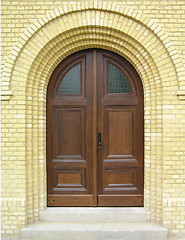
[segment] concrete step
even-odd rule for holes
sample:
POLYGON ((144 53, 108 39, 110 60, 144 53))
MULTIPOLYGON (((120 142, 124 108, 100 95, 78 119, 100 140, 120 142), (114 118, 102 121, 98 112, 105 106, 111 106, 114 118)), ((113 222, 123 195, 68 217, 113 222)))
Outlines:
POLYGON ((143 222, 141 223, 90 223, 92 224, 86 223, 67 223, 69 224, 61 223, 40 223, 32 225, 26 228, 21 230, 21 240, 28 240, 32 239, 37 240, 59 240, 57 239, 64 240, 167 240, 167 230, 161 226, 154 223, 148 222, 143 222))
POLYGON ((74 208, 68 207, 69 208, 65 207, 66 208, 60 207, 54 207, 56 208, 49 207, 44 211, 39 213, 39 221, 44 222, 73 223, 96 223, 100 222, 107 223, 113 223, 118 222, 116 223, 131 222, 146 222, 150 220, 150 213, 144 210, 146 209, 143 208, 122 208, 118 207, 114 208, 111 207, 107 208, 108 207, 99 208, 87 207, 89 208, 81 207, 72 207, 74 208))

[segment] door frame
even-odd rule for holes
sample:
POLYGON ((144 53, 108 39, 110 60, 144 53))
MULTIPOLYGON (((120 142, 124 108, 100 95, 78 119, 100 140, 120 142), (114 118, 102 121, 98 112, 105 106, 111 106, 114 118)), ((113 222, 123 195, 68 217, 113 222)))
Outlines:
MULTIPOLYGON (((92 59, 92 66, 93 71, 91 71, 92 79, 92 98, 93 102, 92 107, 92 126, 93 124, 92 137, 93 141, 92 142, 92 157, 93 161, 92 165, 93 183, 92 182, 93 188, 92 192, 93 196, 93 206, 97 206, 97 194, 98 196, 97 182, 98 172, 97 174, 98 163, 97 159, 98 155, 97 146, 98 128, 97 121, 98 97, 97 99, 98 89, 98 83, 97 76, 101 77, 97 73, 97 49, 89 49, 92 53, 93 58, 92 59), (93 81, 94 78, 97 81, 93 81)), ((102 51, 106 53, 108 57, 112 58, 121 64, 130 75, 132 88, 134 92, 132 93, 136 96, 142 96, 143 100, 143 92, 142 83, 140 78, 133 66, 122 57, 108 51, 102 50, 102 51)), ((59 64, 52 74, 51 79, 48 85, 48 89, 47 100, 49 95, 54 97, 53 93, 58 85, 58 79, 56 83, 57 75, 65 75, 66 70, 65 66, 67 66, 75 62, 88 51, 88 49, 83 51, 77 52, 75 53, 79 53, 73 59, 73 55, 71 55, 59 64)), ((142 175, 142 188, 144 194, 144 134, 144 121, 142 120, 142 127, 141 125, 143 135, 142 139, 143 145, 142 153, 140 159, 143 159, 138 162, 143 166, 142 175)), ((49 111, 47 109, 47 132, 51 131, 48 125, 52 125, 49 121, 50 118, 48 114, 49 111)), ((57 207, 59 203, 54 203, 57 196, 54 195, 50 197, 51 202, 47 204, 56 204, 57 207)), ((144 204, 141 196, 139 202, 137 200, 137 204, 141 206, 144 204)), ((139 107, 142 107, 142 111, 144 102, 139 102, 139 107)), ((126 203, 126 199, 130 199, 130 197, 125 195, 124 205, 126 203)), ((47 136, 47 146, 49 146, 49 139, 47 136)), ((116 200, 117 204, 120 202, 118 194, 118 200, 116 200)), ((134 204, 132 200, 130 200, 130 204, 134 204)), ((144 116, 144 112, 140 112, 143 114, 141 120, 144 116)), ((84 78, 82 81, 86 81, 84 78)), ((48 158, 48 154, 47 152, 47 160, 48 158)), ((99 50, 101 53, 101 49, 99 50)), ((103 63, 102 66, 103 68, 103 63)), ((48 165, 48 160, 47 163, 48 165)))

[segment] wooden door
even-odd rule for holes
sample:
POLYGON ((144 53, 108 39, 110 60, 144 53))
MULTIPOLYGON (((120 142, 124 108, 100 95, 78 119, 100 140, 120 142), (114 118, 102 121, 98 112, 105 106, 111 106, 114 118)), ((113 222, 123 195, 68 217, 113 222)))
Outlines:
POLYGON ((143 114, 143 91, 141 81, 137 73, 130 63, 116 54, 103 50, 91 50, 82 51, 72 55, 62 62, 54 71, 52 75, 48 86, 47 101, 47 166, 48 188, 48 206, 143 206, 143 114))

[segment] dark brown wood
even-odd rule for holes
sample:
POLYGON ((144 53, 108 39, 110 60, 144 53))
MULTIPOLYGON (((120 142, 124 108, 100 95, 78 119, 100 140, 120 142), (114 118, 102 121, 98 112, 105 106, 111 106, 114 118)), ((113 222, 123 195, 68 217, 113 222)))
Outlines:
POLYGON ((62 195, 58 194, 56 195, 52 194, 50 195, 49 193, 48 198, 48 206, 52 206, 59 207, 64 206, 68 207, 75 206, 93 206, 93 195, 73 195, 71 194, 69 198, 69 195, 62 195))
POLYGON ((103 51, 98 51, 98 67, 104 71, 98 72, 98 114, 99 132, 102 132, 103 141, 103 146, 99 149, 98 154, 98 206, 143 206, 143 92, 140 78, 134 69, 127 61, 112 53, 103 51), (112 63, 121 70, 127 78, 132 89, 132 93, 128 94, 110 94, 108 90, 108 63, 112 63))
POLYGON ((138 195, 136 199, 136 195, 131 195, 133 194, 126 195, 126 194, 124 195, 99 195, 98 200, 98 206, 121 206, 119 207, 124 206, 128 207, 133 206, 142 207, 143 205, 143 194, 138 195))
POLYGON ((141 81, 139 76, 131 64, 121 57, 111 52, 94 49, 79 52, 65 59, 55 70, 52 75, 48 86, 47 101, 47 162, 48 184, 48 206, 143 206, 144 164, 144 148, 143 91, 141 81), (58 94, 57 90, 62 78, 71 68, 77 64, 81 64, 81 81, 80 94, 58 94), (131 89, 131 93, 109 93, 108 86, 108 64, 112 64, 123 72, 129 82, 131 89), (101 146, 97 147, 97 143, 98 133, 101 133, 101 146))
POLYGON ((93 205, 96 206, 97 206, 97 187, 98 183, 97 178, 97 134, 97 119, 98 121, 97 114, 97 59, 97 51, 95 50, 94 49, 92 53, 93 59, 93 63, 92 67, 93 71, 92 80, 92 92, 93 96, 92 103, 92 123, 93 121, 92 128, 93 135, 92 148, 93 166, 93 197, 94 195, 93 201, 93 205))
POLYGON ((130 97, 126 96, 128 97, 125 96, 119 97, 115 95, 114 94, 114 98, 113 96, 109 97, 105 97, 103 100, 103 104, 106 106, 116 106, 114 105, 119 106, 137 106, 138 104, 137 98, 135 97, 130 97))
POLYGON ((92 51, 87 51, 71 56, 62 62, 55 70, 52 75, 48 86, 47 105, 47 162, 48 184, 48 206, 93 206, 93 175, 92 170, 93 166, 92 143, 93 139, 92 118, 92 51), (65 74, 77 64, 81 64, 81 81, 80 94, 58 94, 58 87, 65 74))

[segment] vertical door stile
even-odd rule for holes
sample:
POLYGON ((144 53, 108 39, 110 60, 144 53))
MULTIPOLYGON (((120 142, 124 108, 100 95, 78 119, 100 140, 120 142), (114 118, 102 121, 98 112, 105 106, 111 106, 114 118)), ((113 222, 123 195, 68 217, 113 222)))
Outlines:
POLYGON ((98 68, 97 81, 97 103, 98 107, 97 112, 98 112, 97 121, 97 132, 100 133, 101 133, 101 145, 97 150, 97 161, 98 165, 97 169, 98 177, 98 195, 97 199, 98 203, 97 203, 99 206, 99 195, 100 195, 103 188, 103 160, 102 162, 104 151, 103 152, 104 144, 104 129, 103 114, 104 112, 102 102, 104 95, 104 69, 103 56, 99 50, 97 53, 97 64, 98 68))
POLYGON ((93 137, 92 147, 93 171, 93 177, 92 175, 93 181, 93 192, 94 198, 93 205, 96 206, 97 206, 97 136, 98 138, 97 133, 97 54, 96 50, 93 50, 92 56, 93 60, 93 64, 92 69, 93 69, 92 82, 92 127, 93 137))

